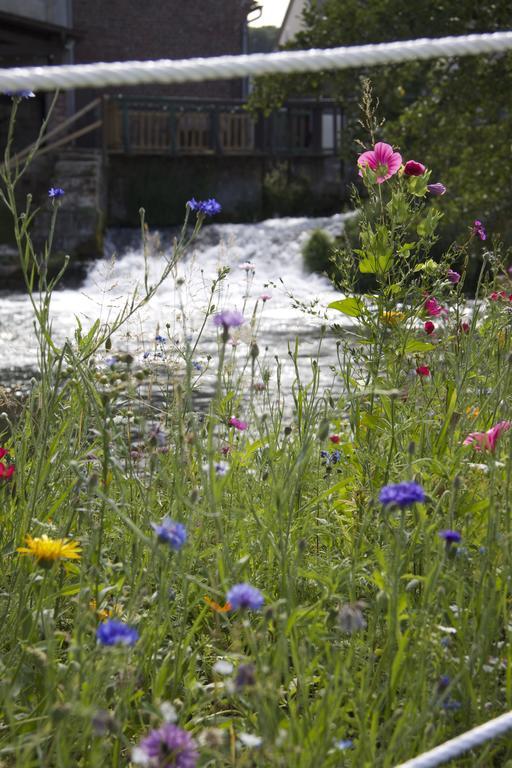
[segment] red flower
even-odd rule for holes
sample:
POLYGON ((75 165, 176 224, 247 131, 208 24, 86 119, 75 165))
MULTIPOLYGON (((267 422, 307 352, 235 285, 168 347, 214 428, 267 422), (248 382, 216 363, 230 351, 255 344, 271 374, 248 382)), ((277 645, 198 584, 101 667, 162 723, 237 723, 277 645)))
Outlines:
POLYGON ((469 333, 470 327, 469 323, 465 321, 463 321, 460 325, 460 330, 464 333, 469 333))
POLYGON ((0 462, 0 479, 2 479, 7 480, 11 478, 14 473, 15 469, 14 465, 12 465, 6 466, 4 463, 0 462))
POLYGON ((489 295, 489 299, 492 301, 497 301, 500 299, 504 299, 508 298, 506 292, 502 290, 498 292, 494 291, 489 295))
POLYGON ((329 438, 330 441, 335 444, 339 444, 341 439, 339 435, 331 435, 329 438))
POLYGON ((4 458, 7 454, 8 453, 7 449, 3 448, 0 447, 0 460, 4 458))
POLYGON ((424 324, 424 329, 427 334, 430 335, 435 331, 435 326, 433 322, 431 321, 426 321, 424 324))
POLYGON ((424 174, 427 168, 421 163, 413 160, 410 160, 405 163, 404 170, 404 175, 415 176, 420 176, 424 174))
POLYGON ((418 366, 416 369, 416 374, 423 377, 427 377, 431 375, 431 374, 430 370, 428 366, 418 366))

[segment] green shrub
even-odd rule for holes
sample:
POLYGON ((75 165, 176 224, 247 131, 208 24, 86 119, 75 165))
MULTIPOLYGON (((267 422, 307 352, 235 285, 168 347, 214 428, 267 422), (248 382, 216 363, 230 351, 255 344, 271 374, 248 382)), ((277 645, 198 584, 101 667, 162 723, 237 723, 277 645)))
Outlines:
POLYGON ((330 259, 335 244, 333 239, 324 231, 320 229, 315 229, 311 234, 302 249, 304 264, 309 271, 321 273, 333 271, 330 259))

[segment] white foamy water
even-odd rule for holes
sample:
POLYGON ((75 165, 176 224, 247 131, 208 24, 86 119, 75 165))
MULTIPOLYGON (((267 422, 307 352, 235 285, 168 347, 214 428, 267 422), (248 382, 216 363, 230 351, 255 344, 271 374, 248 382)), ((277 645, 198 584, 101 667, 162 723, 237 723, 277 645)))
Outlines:
MULTIPOLYGON (((257 300, 263 293, 272 296, 263 306, 260 299, 257 324, 251 328, 249 321, 239 334, 242 348, 255 333, 260 350, 268 357, 287 355, 288 343, 300 338, 302 359, 316 353, 320 328, 325 321, 327 304, 335 298, 336 292, 324 276, 308 274, 303 267, 301 248, 312 230, 319 228, 333 235, 340 234, 348 214, 338 214, 332 217, 273 219, 254 224, 208 224, 176 269, 147 306, 143 307, 113 339, 113 352, 128 349, 137 354, 154 353, 156 333, 178 342, 185 334, 194 337, 201 325, 211 292, 211 285, 221 267, 229 267, 229 274, 222 282, 214 300, 217 309, 238 309, 250 320, 257 300), (184 332, 181 307, 186 318, 186 328, 184 332), (248 262, 254 267, 249 269, 241 267, 248 262), (296 307, 297 303, 304 305, 306 311, 296 307)), ((140 240, 135 232, 128 234, 111 232, 107 249, 116 252, 115 257, 94 262, 81 288, 57 290, 53 296, 51 316, 54 336, 58 343, 73 337, 77 316, 86 330, 98 318, 104 323, 110 323, 133 289, 144 280, 144 258, 140 240)), ((4 372, 34 369, 38 363, 30 302, 24 294, 0 293, 0 367, 4 372)), ((170 252, 168 234, 151 233, 149 239, 149 283, 155 282, 170 252)), ((206 354, 215 342, 216 332, 210 319, 198 354, 206 354)))

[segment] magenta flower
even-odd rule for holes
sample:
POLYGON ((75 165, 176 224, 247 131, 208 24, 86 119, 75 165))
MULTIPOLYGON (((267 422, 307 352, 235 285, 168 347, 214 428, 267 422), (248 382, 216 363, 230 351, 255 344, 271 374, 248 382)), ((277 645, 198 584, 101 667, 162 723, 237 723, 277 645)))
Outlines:
POLYGON ((479 220, 475 220, 473 224, 473 228, 472 232, 474 236, 477 236, 480 240, 485 241, 487 238, 487 234, 484 224, 479 220))
POLYGON ((424 329, 427 334, 430 335, 435 331, 435 326, 433 322, 431 321, 426 321, 424 324, 424 329))
POLYGON ((429 367, 421 365, 416 368, 416 374, 421 377, 427 377, 431 376, 431 372, 429 367))
POLYGON ((436 183, 427 185, 427 189, 429 193, 435 196, 440 196, 444 195, 446 191, 446 187, 442 183, 438 182, 436 183))
POLYGON ((424 304, 424 308, 428 315, 432 317, 439 316, 443 311, 443 307, 439 303, 434 297, 430 297, 425 300, 424 304))
POLYGON ((368 167, 377 174, 377 183, 382 183, 396 173, 402 164, 402 158, 399 152, 394 152, 392 147, 388 144, 383 142, 378 142, 372 150, 365 152, 358 156, 359 175, 362 176, 363 169, 368 167))
POLYGON ((406 161, 404 168, 404 174, 411 176, 420 176, 424 174, 427 168, 421 163, 413 160, 406 161))
POLYGON ((476 451, 487 450, 491 452, 495 451, 498 439, 502 433, 508 430, 512 427, 512 422, 508 421, 501 421, 485 432, 478 432, 470 433, 463 443, 463 445, 473 445, 476 451))
POLYGON ((461 278, 461 275, 457 272, 451 269, 448 269, 447 273, 447 277, 450 282, 454 284, 458 284, 461 278))
POLYGON ((248 423, 244 421, 238 419, 234 417, 229 418, 229 426, 231 426, 238 430, 243 431, 247 429, 248 427, 248 423))

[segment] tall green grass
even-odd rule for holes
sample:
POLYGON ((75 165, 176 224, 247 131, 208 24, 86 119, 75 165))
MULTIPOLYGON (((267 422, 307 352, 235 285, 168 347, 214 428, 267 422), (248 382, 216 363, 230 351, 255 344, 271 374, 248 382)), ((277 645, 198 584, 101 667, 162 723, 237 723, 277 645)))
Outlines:
MULTIPOLYGON (((130 765, 132 750, 149 731, 170 720, 190 732, 199 746, 199 766, 390 767, 512 707, 510 620, 512 557, 510 431, 502 433, 494 452, 462 444, 467 436, 510 417, 511 385, 509 280, 500 255, 471 238, 461 257, 467 263, 475 246, 485 251, 485 264, 475 301, 468 308, 461 288, 445 279, 450 256, 440 265, 428 262, 428 249, 435 236, 430 202, 411 192, 404 176, 381 186, 365 174, 375 215, 362 221, 361 254, 339 254, 345 292, 338 309, 358 318, 352 334, 335 325, 323 343, 338 349, 337 387, 323 392, 315 358, 308 376, 300 373, 294 348, 295 380, 286 401, 279 387, 280 370, 262 371, 255 345, 230 349, 228 332, 219 331, 215 391, 206 410, 195 410, 193 363, 213 316, 217 284, 199 336, 182 344, 180 383, 154 380, 147 364, 123 353, 116 331, 156 290, 145 281, 111 326, 77 330, 75 338, 58 348, 51 334, 51 297, 56 283, 46 281, 44 266, 50 250, 36 255, 30 240, 30 210, 17 211, 14 191, 17 175, 7 163, 3 170, 3 198, 9 208, 38 328, 40 377, 4 445, 15 465, 14 477, 0 481, 0 621, 0 765, 4 768, 115 768, 130 765), (27 536, 70 539, 81 544, 81 557, 42 568, 35 559, 17 552, 27 536), (424 487, 427 501, 403 509, 382 507, 377 498, 384 484, 414 480, 424 487), (136 628, 141 636, 132 647, 100 645, 95 632, 108 615, 136 628), (258 587, 266 599, 262 611, 224 611, 228 589, 243 581, 258 587), (178 552, 158 541, 151 526, 166 516, 187 526, 188 541, 178 552), (350 296, 351 277, 372 258, 378 290, 368 297, 350 296), (430 337, 423 328, 425 294, 437 297, 447 311, 430 337), (461 543, 447 546, 438 533, 448 528, 461 532, 461 543), (232 417, 245 418, 249 429, 240 431, 228 425, 232 417), (164 386, 165 400, 151 398, 151 388, 164 386), (506 289, 506 298, 488 299, 496 286, 506 289), (385 233, 391 233, 391 257, 386 256, 385 233), (429 365, 430 377, 416 374, 419 365, 429 365)), ((457 766, 511 766, 511 741, 503 738, 457 760, 457 766)), ((161 279, 167 277, 189 242, 186 226, 161 279)), ((261 307, 246 309, 247 323, 255 334, 261 307)), ((181 765, 169 756, 159 765, 181 765)))

